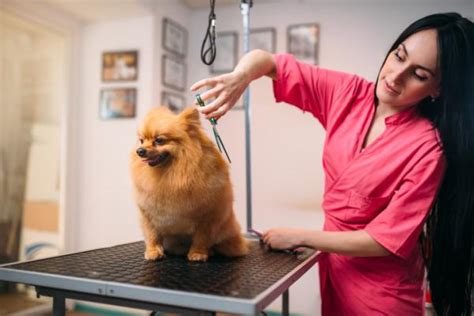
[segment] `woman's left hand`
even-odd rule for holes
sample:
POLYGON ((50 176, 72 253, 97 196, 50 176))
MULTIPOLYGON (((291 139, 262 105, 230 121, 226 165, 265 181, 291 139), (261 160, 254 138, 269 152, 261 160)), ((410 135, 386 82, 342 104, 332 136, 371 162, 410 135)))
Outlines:
POLYGON ((304 234, 303 230, 299 229, 285 228, 273 228, 263 233, 262 238, 263 242, 268 245, 273 249, 293 249, 299 246, 302 246, 303 234, 304 234))

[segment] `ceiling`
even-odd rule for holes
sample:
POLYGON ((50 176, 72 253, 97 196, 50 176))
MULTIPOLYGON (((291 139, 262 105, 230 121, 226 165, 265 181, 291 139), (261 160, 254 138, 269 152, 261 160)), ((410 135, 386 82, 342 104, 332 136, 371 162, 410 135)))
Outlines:
MULTIPOLYGON (((210 6, 210 0, 182 0, 182 2, 186 4, 189 8, 193 8, 197 9, 198 8, 209 8, 210 6)), ((226 5, 235 4, 241 2, 238 0, 215 0, 215 3, 217 6, 222 5, 226 5)))
MULTIPOLYGON (((44 3, 58 10, 66 13, 85 23, 90 23, 99 21, 135 17, 150 15, 154 13, 154 8, 162 4, 179 1, 190 9, 202 9, 209 8, 210 4, 210 0, 12 0, 15 1, 21 1, 24 3, 31 2, 36 4, 40 3, 44 3)), ((242 0, 215 0, 215 7, 233 5, 239 5, 242 0)), ((309 3, 317 1, 327 1, 331 2, 338 1, 350 2, 352 1, 356 2, 361 0, 291 0, 292 3, 309 3)), ((273 3, 289 1, 290 0, 253 0, 253 4, 260 3, 273 3)), ((441 2, 452 2, 473 1, 471 0, 415 0, 418 2, 430 2, 434 1, 441 2)), ((376 1, 389 2, 394 0, 371 0, 376 1)), ((398 0, 397 1, 411 2, 414 0, 398 0)))
POLYGON ((153 0, 85 0, 81 1, 73 0, 39 0, 60 11, 62 11, 86 23, 95 22, 103 20, 108 20, 148 15, 153 12, 152 10, 153 6, 152 4, 153 0))
MULTIPOLYGON (((210 0, 182 0, 182 2, 188 6, 190 8, 209 8, 210 6, 210 0)), ((241 2, 241 0, 215 0, 215 6, 235 5, 239 5, 241 2)), ((266 3, 277 2, 280 0, 253 0, 253 3, 266 3)), ((300 3, 303 0, 299 0, 300 3)), ((309 1, 313 1, 315 0, 311 0, 309 1)), ((295 1, 297 0, 292 0, 295 1)))
MULTIPOLYGON (((210 0, 81 0, 20 0, 24 2, 44 3, 58 10, 66 13, 74 17, 83 22, 88 23, 106 20, 144 16, 152 14, 155 7, 162 3, 180 1, 186 6, 191 9, 204 9, 210 7, 210 0)), ((242 0, 215 0, 215 7, 231 5, 239 5, 242 0)), ((265 3, 281 1, 282 0, 254 0, 254 2, 265 3)), ((305 0, 299 0, 300 2, 305 0)))

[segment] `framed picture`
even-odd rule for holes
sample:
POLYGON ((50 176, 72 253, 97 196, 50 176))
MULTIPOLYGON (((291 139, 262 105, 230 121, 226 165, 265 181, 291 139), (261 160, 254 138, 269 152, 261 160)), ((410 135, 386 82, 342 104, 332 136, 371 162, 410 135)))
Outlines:
POLYGON ((135 117, 137 97, 137 93, 135 88, 112 88, 110 89, 102 89, 100 93, 100 118, 104 119, 117 118, 131 118, 135 117))
POLYGON ((168 18, 164 18, 162 24, 162 44, 163 48, 172 53, 176 54, 181 57, 186 57, 188 35, 186 29, 177 23, 168 18))
POLYGON ((179 60, 168 56, 163 54, 162 61, 162 82, 165 86, 181 91, 185 91, 186 81, 186 64, 179 60))
POLYGON ((237 62, 238 46, 238 32, 216 32, 216 57, 213 63, 210 67, 211 73, 222 73, 231 72, 235 67, 237 62))
POLYGON ((102 79, 104 82, 117 81, 128 81, 137 80, 138 76, 138 51, 134 50, 135 51, 128 51, 106 52, 102 53, 102 79))
POLYGON ((185 107, 186 106, 185 99, 182 95, 166 91, 162 91, 161 96, 161 103, 163 106, 167 106, 171 110, 176 113, 178 113, 182 111, 185 107))
POLYGON ((249 50, 258 49, 262 49, 266 51, 271 53, 275 53, 276 49, 276 28, 259 28, 257 29, 251 29, 249 35, 249 50))
POLYGON ((287 32, 288 34, 288 52, 294 55, 298 59, 304 62, 315 65, 319 64, 319 56, 318 52, 319 44, 319 24, 308 24, 290 25, 287 32))

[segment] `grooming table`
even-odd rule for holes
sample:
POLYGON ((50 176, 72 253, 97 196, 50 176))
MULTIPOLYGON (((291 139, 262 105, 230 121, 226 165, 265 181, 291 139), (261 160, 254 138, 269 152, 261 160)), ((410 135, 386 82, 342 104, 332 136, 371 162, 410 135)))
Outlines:
POLYGON ((251 315, 257 315, 276 298, 283 294, 283 315, 289 315, 289 287, 317 262, 318 258, 314 252, 304 259, 292 254, 267 250, 258 240, 251 240, 250 255, 239 258, 211 257, 208 262, 189 262, 185 256, 168 256, 162 261, 145 261, 144 256, 144 241, 137 242, 32 261, 9 264, 0 266, 0 280, 22 283, 36 286, 37 294, 53 297, 53 315, 65 315, 65 299, 73 299, 138 308, 152 311, 177 312, 186 315, 212 315, 216 312, 224 312, 251 315))

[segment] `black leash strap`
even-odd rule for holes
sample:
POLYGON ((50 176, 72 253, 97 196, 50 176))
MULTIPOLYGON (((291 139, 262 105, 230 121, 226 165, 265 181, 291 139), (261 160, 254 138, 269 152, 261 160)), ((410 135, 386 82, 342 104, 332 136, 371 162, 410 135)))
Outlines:
POLYGON ((201 59, 205 65, 211 65, 214 61, 216 57, 217 50, 215 41, 216 37, 215 27, 216 17, 214 10, 215 6, 215 0, 210 0, 210 11, 208 25, 204 39, 201 48, 201 59), (209 42, 208 47, 206 50, 206 43, 209 42))

